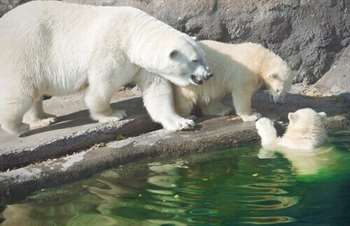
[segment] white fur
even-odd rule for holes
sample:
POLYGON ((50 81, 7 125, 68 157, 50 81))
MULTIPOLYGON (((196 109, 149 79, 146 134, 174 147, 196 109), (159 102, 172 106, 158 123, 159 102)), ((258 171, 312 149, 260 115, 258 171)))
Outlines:
MULTIPOLYGON (((119 110, 112 110, 109 103, 113 92, 122 86, 135 80, 138 74, 146 70, 159 75, 180 86, 188 85, 194 83, 193 76, 200 81, 208 78, 209 70, 202 51, 190 37, 176 30, 143 12, 137 9, 129 7, 111 7, 91 6, 65 3, 54 1, 32 1, 18 7, 4 15, 0 20, 0 123, 3 129, 10 133, 19 134, 26 132, 30 126, 23 123, 22 119, 25 112, 32 108, 28 123, 38 125, 47 125, 53 121, 52 117, 45 114, 42 110, 40 101, 43 95, 49 95, 54 96, 71 94, 87 88, 85 100, 92 118, 100 122, 106 122, 112 120, 119 120, 126 116, 125 111, 119 110)), ((182 117, 169 117, 171 129, 180 129, 184 127, 182 117)), ((160 92, 155 87, 154 92, 160 92)))
POLYGON ((136 83, 141 90, 143 97, 143 101, 146 108, 153 121, 160 123, 165 129, 173 131, 178 130, 190 128, 194 126, 195 124, 193 120, 184 118, 180 116, 176 113, 173 95, 173 91, 170 82, 152 73, 142 70, 140 74, 136 76, 136 83))
POLYGON ((232 94, 233 102, 237 115, 241 117, 243 121, 254 121, 259 117, 259 113, 253 113, 251 107, 251 101, 252 97, 257 90, 264 86, 268 88, 276 102, 283 98, 285 94, 290 88, 293 76, 287 64, 278 56, 269 50, 258 44, 251 43, 233 44, 229 44, 212 41, 200 41, 201 45, 206 55, 210 67, 213 73, 214 77, 207 81, 202 86, 195 86, 191 85, 184 87, 173 85, 175 93, 176 110, 181 115, 185 116, 190 114, 194 105, 198 105, 204 114, 211 115, 226 115, 233 110, 227 106, 223 105, 220 101, 226 94, 232 94))
POLYGON ((281 148, 285 150, 300 151, 311 151, 318 147, 324 143, 327 137, 326 132, 324 125, 323 120, 326 116, 324 112, 318 113, 310 108, 305 108, 297 111, 288 115, 289 120, 289 124, 286 132, 282 137, 277 137, 277 133, 272 121, 267 118, 261 118, 256 122, 256 126, 258 133, 261 138, 261 143, 264 149, 276 149, 281 148))

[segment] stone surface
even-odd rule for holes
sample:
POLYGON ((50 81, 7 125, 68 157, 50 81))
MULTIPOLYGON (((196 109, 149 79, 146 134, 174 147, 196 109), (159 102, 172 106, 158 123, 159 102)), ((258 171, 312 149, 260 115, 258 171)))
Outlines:
POLYGON ((297 73, 296 82, 305 81, 309 83, 314 83, 325 73, 329 70, 339 52, 349 44, 350 34, 350 1, 342 0, 338 1, 326 0, 319 1, 315 0, 306 0, 300 1, 290 0, 286 1, 270 0, 257 1, 253 0, 220 1, 216 0, 198 0, 194 1, 176 0, 153 0, 97 1, 68 0, 72 2, 111 5, 130 5, 141 8, 178 29, 201 39, 213 39, 228 42, 238 42, 247 41, 258 42, 273 50, 287 60, 291 66, 297 73))
MULTIPOLYGON (((119 92, 114 98, 114 102, 113 107, 127 110, 128 116, 126 119, 119 122, 106 124, 101 124, 94 122, 89 119, 88 111, 85 109, 81 95, 77 95, 63 98, 53 98, 45 102, 45 106, 53 113, 58 115, 58 121, 49 127, 33 130, 29 136, 22 138, 9 135, 0 129, 0 171, 24 166, 31 163, 59 157, 93 146, 95 144, 108 142, 117 139, 139 135, 160 128, 158 124, 153 123, 149 118, 143 106, 141 98, 136 96, 131 98, 132 93, 119 92), (126 99, 120 99, 128 96, 130 96, 126 99)), ((268 102, 265 94, 261 93, 254 98, 254 107, 259 112, 266 116, 285 121, 287 113, 305 107, 311 107, 319 111, 324 111, 331 116, 349 112, 350 108, 350 102, 342 96, 336 97, 308 97, 292 94, 288 95, 286 99, 287 104, 281 105, 276 105, 268 102)), ((227 97, 226 103, 231 105, 231 99, 227 97)))
POLYGON ((336 62, 326 74, 313 86, 320 94, 327 95, 338 95, 342 93, 346 93, 350 94, 350 45, 342 53, 339 57, 336 62))
MULTIPOLYGON (((237 0, 233 1, 227 0, 197 0, 191 1, 179 0, 65 0, 63 1, 85 4, 108 5, 127 5, 137 7, 146 11, 178 29, 201 39, 212 39, 235 43, 245 41, 259 42, 265 46, 272 49, 286 59, 297 74, 296 81, 301 82, 314 83, 332 67, 338 55, 350 42, 350 1, 346 0, 287 0, 283 1, 279 0, 237 0)), ((27 2, 22 0, 0 0, 0 15, 20 3, 27 2)))
POLYGON ((83 102, 83 96, 77 95, 61 98, 53 98, 45 102, 46 109, 50 109, 49 112, 58 115, 58 119, 56 123, 49 126, 31 131, 30 135, 22 138, 10 135, 0 129, 0 171, 25 165, 31 163, 62 156, 86 148, 90 147, 97 143, 106 142, 128 136, 134 136, 159 128, 159 125, 151 122, 148 117, 143 106, 142 100, 130 92, 123 91, 116 93, 112 102, 117 102, 112 105, 114 108, 127 109, 128 117, 120 122, 100 124, 91 120, 83 102))
MULTIPOLYGON (((104 147, 94 147, 84 151, 65 157, 46 161, 10 171, 0 173, 0 203, 15 199, 22 199, 33 191, 46 187, 55 186, 87 177, 110 167, 114 167, 131 162, 143 159, 169 156, 173 157, 190 153, 210 151, 216 151, 222 148, 232 148, 244 144, 256 142, 258 138, 255 128, 254 122, 243 123, 238 120, 234 120, 230 117, 222 117, 207 120, 201 123, 199 129, 194 131, 171 132, 162 130, 152 132, 135 137, 109 143, 104 147)), ((349 119, 345 117, 337 116, 328 118, 329 124, 332 129, 349 128, 349 119)))
POLYGON ((226 119, 215 119, 204 122, 200 130, 193 132, 188 131, 180 132, 169 132, 162 130, 123 140, 110 143, 106 147, 98 148, 92 148, 86 151, 80 152, 67 157, 47 161, 6 172, 0 172, 0 202, 6 200, 13 198, 17 199, 22 198, 27 195, 32 191, 45 187, 52 186, 80 179, 91 175, 107 168, 146 158, 154 158, 161 155, 182 155, 186 153, 203 151, 211 148, 228 147, 232 147, 241 143, 253 142, 257 139, 253 123, 239 123, 226 119))
MULTIPOLYGON (((156 157, 160 155, 181 155, 192 152, 216 150, 221 147, 231 147, 256 141, 257 137, 254 122, 243 123, 237 116, 229 116, 218 118, 198 118, 199 126, 190 131, 172 132, 161 130, 143 134, 140 133, 154 130, 158 128, 144 113, 136 117, 140 120, 131 118, 122 121, 116 125, 101 125, 91 124, 90 130, 97 132, 92 133, 86 132, 85 125, 78 126, 81 136, 75 137, 74 132, 62 147, 44 143, 42 147, 46 151, 34 150, 25 150, 13 152, 13 157, 7 164, 19 163, 13 159, 21 159, 21 163, 33 163, 16 169, 0 172, 0 199, 20 198, 37 189, 45 187, 58 185, 65 182, 69 182, 86 177, 110 167, 128 163, 137 160, 156 157), (73 148, 68 144, 77 142, 85 145, 84 141, 91 145, 97 142, 102 143, 86 149, 73 148), (125 135, 124 139, 117 141, 112 141, 118 139, 118 135, 125 135), (100 126, 105 129, 99 130, 100 126), (66 156, 67 152, 71 154, 66 156), (50 159, 56 157, 58 159, 50 159)), ((277 105, 268 102, 268 97, 264 93, 260 93, 254 97, 254 108, 265 116, 278 120, 287 121, 287 113, 305 107, 311 107, 319 111, 325 111, 329 117, 327 125, 328 129, 350 129, 349 116, 350 102, 346 102, 341 96, 335 97, 308 97, 290 94, 286 97, 287 104, 277 105)), ((136 98, 122 101, 129 113, 140 107, 133 102, 140 100, 136 98)), ((57 131, 52 131, 52 137, 56 136, 57 131)), ((32 142, 36 141, 38 137, 32 137, 32 142)), ((225 101, 228 103, 232 100, 228 97, 225 101)), ((0 152, 0 159, 5 157, 0 152)))

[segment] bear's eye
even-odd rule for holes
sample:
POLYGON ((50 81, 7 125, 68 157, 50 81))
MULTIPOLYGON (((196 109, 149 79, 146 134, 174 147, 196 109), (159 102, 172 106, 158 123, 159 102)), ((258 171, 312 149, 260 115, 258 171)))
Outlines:
POLYGON ((178 52, 180 51, 174 50, 170 52, 169 57, 172 59, 174 59, 179 56, 180 53, 178 52))
POLYGON ((270 78, 274 79, 278 79, 278 74, 274 74, 276 73, 272 74, 271 73, 270 78))

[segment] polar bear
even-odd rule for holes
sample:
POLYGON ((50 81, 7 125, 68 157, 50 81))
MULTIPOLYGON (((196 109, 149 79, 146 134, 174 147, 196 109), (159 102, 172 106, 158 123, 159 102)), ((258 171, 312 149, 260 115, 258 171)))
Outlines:
MULTIPOLYGON (((130 7, 89 6, 55 1, 32 1, 16 8, 4 15, 0 20, 0 120, 1 128, 10 133, 20 135, 29 130, 28 124, 22 122, 23 116, 28 111, 29 124, 44 126, 54 122, 54 117, 44 112, 42 108, 41 97, 45 95, 55 96, 72 94, 86 88, 85 102, 93 119, 100 122, 107 122, 113 120, 119 120, 127 116, 124 110, 111 110, 110 101, 113 91, 128 83, 132 82, 146 71, 162 77, 180 86, 185 86, 191 84, 197 85, 208 79, 211 75, 202 50, 190 37, 174 29, 140 10, 130 7)), ((193 120, 180 117, 169 109, 167 117, 167 128, 174 130, 182 129, 193 125, 193 120)), ((138 78, 139 83, 144 80, 138 78)))
POLYGON ((282 137, 277 137, 277 133, 272 121, 267 118, 263 118, 259 119, 256 123, 257 132, 261 138, 261 143, 264 149, 278 149, 280 148, 286 151, 290 150, 295 151, 303 152, 304 151, 312 151, 324 143, 327 137, 326 130, 324 124, 324 119, 326 118, 326 114, 323 112, 318 113, 310 108, 304 108, 296 111, 296 112, 288 114, 289 124, 285 133, 282 137))
POLYGON ((269 50, 258 44, 252 43, 232 44, 228 44, 215 41, 201 41, 200 44, 206 55, 209 65, 215 77, 205 82, 200 86, 195 86, 191 85, 182 87, 173 84, 175 99, 176 110, 180 115, 185 116, 190 114, 194 105, 198 106, 204 115, 216 115, 220 116, 228 114, 233 110, 229 107, 224 105, 219 101, 227 94, 232 94, 233 101, 233 105, 237 114, 244 121, 254 121, 259 117, 259 113, 253 113, 251 107, 251 100, 253 95, 259 88, 264 87, 269 89, 275 102, 281 101, 291 85, 293 79, 293 75, 287 64, 278 56, 269 50))

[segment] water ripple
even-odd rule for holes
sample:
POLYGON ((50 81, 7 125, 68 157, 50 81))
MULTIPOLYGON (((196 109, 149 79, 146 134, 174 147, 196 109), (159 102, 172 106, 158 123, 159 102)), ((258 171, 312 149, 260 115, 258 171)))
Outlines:
MULTIPOLYGON (((292 170, 292 162, 278 156, 274 159, 266 159, 262 160, 257 158, 258 149, 248 147, 241 149, 236 149, 208 155, 204 158, 202 153, 195 157, 171 161, 135 164, 128 170, 128 174, 122 177, 125 171, 110 170, 89 180, 84 181, 70 187, 63 186, 58 189, 39 193, 22 204, 10 205, 1 213, 5 219, 0 226, 25 226, 36 225, 40 226, 55 225, 70 226, 77 225, 122 226, 135 225, 146 226, 209 225, 213 226, 274 225, 286 224, 299 221, 304 225, 315 225, 315 219, 327 225, 335 225, 334 219, 339 219, 339 222, 349 222, 348 213, 350 198, 348 191, 349 184, 343 181, 350 181, 348 173, 350 168, 349 142, 344 141, 349 138, 350 132, 342 138, 331 142, 341 148, 342 152, 337 154, 331 151, 325 162, 322 158, 322 166, 327 166, 327 171, 323 171, 322 178, 332 178, 321 182, 319 177, 314 183, 301 181, 297 174, 292 170), (335 172, 342 173, 343 177, 329 175, 328 169, 335 172)), ((310 165, 309 161, 302 160, 306 165, 310 165)))
POLYGON ((292 217, 286 216, 270 216, 268 217, 246 217, 241 219, 241 223, 245 224, 264 225, 278 224, 287 223, 291 223, 296 221, 296 219, 292 217))

